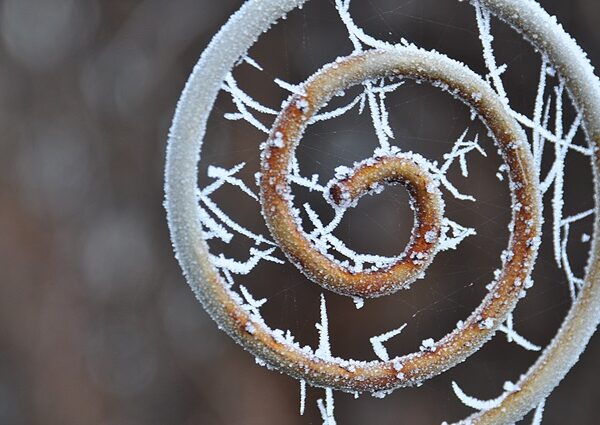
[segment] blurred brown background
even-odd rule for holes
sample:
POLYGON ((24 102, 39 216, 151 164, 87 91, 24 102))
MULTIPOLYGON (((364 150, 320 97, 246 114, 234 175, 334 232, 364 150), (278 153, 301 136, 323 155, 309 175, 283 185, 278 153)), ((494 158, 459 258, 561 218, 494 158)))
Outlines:
MULTIPOLYGON (((164 154, 167 132, 177 99, 191 68, 214 33, 241 4, 240 0, 5 0, 0 2, 0 320, 0 424, 146 424, 321 424, 315 401, 323 392, 310 389, 305 417, 299 416, 298 382, 255 365, 254 359, 221 333, 195 300, 174 260, 162 206, 164 154)), ((479 197, 476 206, 447 199, 449 217, 476 228, 479 235, 464 242, 456 252, 439 254, 427 278, 408 291, 368 303, 358 312, 349 300, 328 294, 334 353, 373 359, 367 337, 410 323, 405 333, 387 345, 391 352, 411 352, 426 337, 439 338, 478 304, 507 241, 509 191, 494 178, 499 161, 489 140, 483 143, 491 158, 472 157, 469 180, 455 174, 460 188, 479 197)), ((336 415, 339 424, 429 424, 458 419, 470 413, 452 394, 449 383, 456 379, 467 393, 484 398, 499 395, 504 380, 516 380, 538 356, 498 338, 462 365, 417 389, 400 390, 383 400, 337 394, 336 415)), ((264 37, 250 53, 266 68, 263 76, 243 65, 237 75, 242 86, 266 104, 277 105, 287 95, 270 82, 274 76, 298 83, 324 64, 351 50, 331 1, 314 0, 264 37)), ((370 34, 393 41, 404 37, 422 46, 439 50, 484 72, 472 7, 452 0, 355 0, 351 12, 370 34)), ((387 100, 398 145, 438 158, 468 125, 474 133, 482 128, 470 122, 468 110, 435 89, 408 84, 387 100)), ((273 326, 293 329, 300 341, 315 344, 319 291, 292 267, 264 267, 247 286, 269 300, 264 313, 273 326)), ((347 219, 337 234, 357 250, 394 255, 407 239, 412 217, 402 190, 393 189, 363 202, 347 219)), ((348 165, 371 154, 373 135, 368 116, 353 115, 311 128, 298 155, 307 175, 317 171, 328 179, 337 165, 348 165)), ((536 285, 517 313, 517 329, 534 342, 547 344, 571 304, 563 274, 555 267, 547 239, 535 273, 536 285)), ((594 381, 600 372, 600 343, 596 335, 578 365, 549 399, 544 424, 598 424, 595 403, 600 395, 594 381)), ((223 113, 235 111, 226 95, 220 97, 210 124, 201 170, 211 163, 228 167, 245 160, 249 185, 258 166, 258 144, 263 136, 246 125, 222 120, 223 113)), ((531 114, 540 59, 514 32, 495 22, 499 61, 510 65, 505 79, 515 109, 531 114)), ((577 40, 595 64, 600 64, 599 3, 595 0, 541 1, 577 40)), ((567 214, 592 207, 589 164, 575 155, 567 165, 567 214)), ((225 190, 215 197, 227 211, 244 210, 241 220, 254 229, 263 226, 255 203, 243 208, 237 192, 225 190)), ((574 226, 569 249, 576 272, 581 275, 588 250, 579 235, 591 232, 591 220, 574 226)), ((298 199, 320 200, 300 191, 298 199)), ((236 245, 231 252, 247 252, 236 245)))

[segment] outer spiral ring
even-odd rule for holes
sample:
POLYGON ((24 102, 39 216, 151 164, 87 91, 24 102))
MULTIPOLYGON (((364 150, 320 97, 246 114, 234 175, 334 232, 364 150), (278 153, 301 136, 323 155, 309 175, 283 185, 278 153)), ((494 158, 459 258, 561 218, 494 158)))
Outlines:
MULTIPOLYGON (((247 2, 219 32, 196 66, 182 94, 170 133, 166 170, 166 206, 173 244, 178 258, 190 285, 211 316, 237 340, 241 339, 240 323, 225 313, 238 303, 214 279, 214 270, 207 258, 208 249, 202 238, 195 195, 198 163, 207 120, 223 79, 240 56, 244 54, 260 34, 285 13, 302 4, 303 0, 264 0, 247 2)), ((557 335, 540 358, 518 384, 520 390, 509 395, 498 407, 477 414, 468 419, 469 423, 508 423, 516 421, 547 396, 574 364, 600 321, 600 250, 598 246, 599 229, 596 224, 589 265, 584 285, 557 335)), ((600 86, 591 66, 581 54, 580 49, 537 3, 531 0, 481 0, 481 4, 519 30, 538 48, 545 53, 565 80, 568 88, 578 107, 583 112, 585 128, 589 139, 597 147, 600 143, 600 86)), ((600 159, 596 150, 593 161, 595 194, 600 194, 600 184, 597 177, 600 159)), ((264 348, 249 343, 249 349, 260 354, 264 348)), ((274 353, 266 351, 265 356, 274 353)))

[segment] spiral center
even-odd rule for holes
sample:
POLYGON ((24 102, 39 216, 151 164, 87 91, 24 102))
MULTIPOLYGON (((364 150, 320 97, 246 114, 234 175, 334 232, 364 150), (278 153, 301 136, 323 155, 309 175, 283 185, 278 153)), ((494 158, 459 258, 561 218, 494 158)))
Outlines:
MULTIPOLYGON (((337 209, 345 209, 356 204, 361 197, 385 185, 400 184, 407 189, 414 212, 414 224, 409 241, 404 250, 396 258, 374 261, 372 267, 364 269, 362 263, 352 267, 335 259, 323 244, 316 244, 301 228, 297 214, 293 209, 289 175, 295 151, 307 122, 317 109, 316 105, 324 103, 325 92, 310 102, 303 96, 293 96, 281 113, 268 141, 263 145, 261 169, 261 202, 263 214, 272 236, 291 262, 312 281, 331 291, 344 295, 356 297, 375 297, 390 294, 408 286, 422 276, 437 252, 442 231, 443 203, 437 181, 430 172, 432 166, 418 154, 393 151, 378 152, 375 156, 357 164, 352 172, 333 180, 328 186, 329 202, 337 209)), ((337 84, 345 84, 344 80, 336 80, 337 84)))

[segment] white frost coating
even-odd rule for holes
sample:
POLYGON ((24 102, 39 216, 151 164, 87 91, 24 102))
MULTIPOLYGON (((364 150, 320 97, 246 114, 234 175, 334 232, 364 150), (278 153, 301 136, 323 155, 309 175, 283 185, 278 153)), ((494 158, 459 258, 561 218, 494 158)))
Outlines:
POLYGON ((563 236, 560 242, 560 248, 559 257, 566 276, 569 287, 570 294, 573 301, 575 301, 577 289, 581 288, 584 283, 584 279, 576 277, 572 270, 568 256, 567 246, 569 238, 570 230, 570 225, 571 224, 567 223, 562 227, 563 231, 563 236))
MULTIPOLYGON (((273 245, 275 244, 262 235, 254 233, 240 225, 232 219, 225 213, 211 200, 209 196, 226 183, 236 186, 248 195, 258 202, 258 198, 245 184, 242 180, 233 176, 242 169, 245 164, 241 163, 228 170, 214 166, 208 167, 208 176, 216 179, 216 181, 207 186, 202 190, 197 190, 196 197, 200 201, 222 222, 220 223, 216 222, 205 210, 198 206, 200 213, 200 222, 212 232, 217 237, 228 243, 232 239, 233 235, 226 231, 225 227, 228 227, 234 231, 255 241, 256 245, 263 243, 273 245)), ((262 257, 273 261, 271 257, 262 257)), ((280 262, 280 260, 275 260, 275 262, 280 262)))
POLYGON ((304 415, 305 410, 306 398, 306 383, 304 380, 300 380, 300 415, 304 415))
MULTIPOLYGON (((349 104, 331 111, 313 116, 310 123, 339 116, 351 109, 359 102, 363 103, 366 96, 368 102, 374 128, 379 140, 381 151, 391 151, 388 139, 394 136, 388 122, 388 114, 385 104, 385 97, 387 93, 392 92, 402 85, 403 81, 386 85, 385 79, 381 79, 376 87, 370 80, 364 83, 365 90, 349 104), (374 95, 378 94, 379 103, 374 95)), ((382 267, 396 261, 398 257, 389 258, 369 255, 361 255, 348 248, 344 243, 330 234, 340 222, 345 210, 336 207, 336 216, 329 225, 323 227, 318 217, 306 204, 305 209, 315 229, 308 237, 326 254, 329 245, 355 263, 353 268, 357 271, 363 270, 364 263, 374 263, 376 267, 382 267)), ((438 177, 443 185, 458 199, 475 200, 470 196, 461 194, 448 180, 445 174, 452 163, 458 158, 462 172, 465 178, 468 174, 465 154, 476 148, 482 155, 486 155, 477 142, 477 135, 474 142, 463 142, 466 132, 456 142, 451 153, 444 156, 446 160, 441 169, 429 163, 427 165, 438 177)), ((325 188, 318 184, 318 175, 313 175, 310 180, 300 175, 297 160, 292 161, 292 171, 289 181, 312 190, 326 194, 325 188)), ((227 78, 226 88, 244 104, 252 107, 260 112, 269 113, 273 111, 256 102, 238 88, 230 73, 227 78)), ((443 247, 455 248, 465 237, 475 233, 472 229, 463 229, 468 231, 460 233, 459 237, 442 236, 448 243, 443 247)), ((349 26, 348 30, 351 35, 355 30, 347 12, 349 2, 338 4, 338 10, 344 22, 349 26)), ((277 84, 294 93, 302 92, 302 88, 276 79, 277 84)), ((356 39, 357 46, 361 43, 356 39)))
POLYGON ((224 90, 229 92, 232 96, 232 100, 238 110, 238 113, 232 114, 226 114, 223 116, 227 119, 235 120, 242 119, 246 121, 259 130, 267 134, 269 133, 268 128, 252 115, 252 113, 248 110, 247 105, 257 110, 268 109, 260 104, 240 90, 238 89, 232 76, 229 74, 226 80, 228 84, 223 86, 224 90))
POLYGON ((537 407, 535 410, 531 425, 541 425, 542 422, 544 409, 546 400, 543 400, 537 407))
POLYGON ((234 235, 228 231, 224 226, 213 219, 206 210, 198 206, 199 218, 198 218, 202 226, 206 227, 209 231, 203 231, 202 233, 204 240, 208 240, 216 237, 227 243, 230 242, 234 235))
POLYGON ((382 343, 387 341, 393 337, 401 333, 403 329, 408 325, 405 323, 399 328, 371 338, 370 339, 371 344, 375 353, 381 360, 385 361, 389 361, 389 356, 387 350, 382 343))
POLYGON ((329 337, 328 323, 328 319, 325 298, 323 294, 321 294, 320 299, 320 322, 315 325, 318 331, 319 335, 319 345, 315 353, 317 357, 326 359, 331 357, 331 349, 329 337))
POLYGON ((265 299, 255 300, 248 290, 247 290, 245 286, 241 285, 240 286, 240 290, 246 302, 250 307, 252 310, 256 315, 260 315, 259 311, 260 307, 266 303, 267 299, 265 299))
MULTIPOLYGON (((389 114, 385 105, 386 94, 389 92, 385 90, 385 79, 381 79, 380 83, 378 88, 372 88, 373 92, 379 94, 379 107, 381 114, 381 121, 384 127, 384 130, 387 136, 392 139, 394 138, 393 130, 391 128, 389 122, 389 114)), ((395 85, 395 88, 399 87, 403 84, 398 84, 400 85, 395 85)))
POLYGON ((540 190, 544 193, 546 192, 554 181, 558 172, 564 170, 564 158, 567 154, 567 150, 578 145, 573 145, 572 142, 580 127, 583 117, 581 113, 579 113, 572 124, 562 143, 557 143, 556 146, 560 146, 561 150, 562 163, 555 157, 552 167, 540 185, 540 190))
POLYGON ((510 105, 502 82, 501 75, 506 69, 506 65, 497 66, 493 51, 492 45, 493 37, 491 33, 490 12, 480 6, 479 1, 474 1, 473 4, 476 14, 476 20, 483 49, 483 55, 486 66, 489 72, 489 76, 493 83, 495 89, 503 103, 507 106, 510 105))
MULTIPOLYGON (((208 177, 216 180, 198 192, 198 199, 206 205, 210 211, 220 219, 222 223, 217 223, 205 210, 201 209, 200 221, 209 231, 204 233, 204 239, 207 240, 216 237, 228 243, 233 239, 233 234, 228 232, 225 227, 226 226, 239 233, 252 239, 257 243, 271 243, 265 237, 256 234, 238 224, 217 207, 217 205, 208 197, 226 183, 237 187, 253 199, 258 202, 258 198, 241 179, 234 176, 245 166, 245 162, 228 169, 211 165, 207 171, 208 177)), ((264 260, 280 264, 285 263, 278 258, 271 255, 275 249, 259 250, 251 247, 249 260, 241 261, 225 257, 222 253, 218 255, 209 254, 210 259, 215 267, 219 269, 225 277, 229 286, 233 285, 231 274, 245 275, 250 273, 260 261, 264 260)))
POLYGON ((556 135, 551 132, 547 129, 542 126, 536 126, 531 119, 513 110, 512 109, 511 113, 514 118, 520 123, 524 126, 532 129, 536 128, 539 133, 548 141, 558 144, 562 146, 566 146, 570 149, 580 153, 586 156, 592 156, 594 152, 594 148, 586 147, 574 144, 567 144, 562 140, 556 137, 556 135))
POLYGON ((540 351, 541 347, 532 343, 523 337, 519 334, 511 327, 506 326, 502 325, 498 327, 499 331, 503 332, 507 335, 507 339, 509 342, 513 342, 525 349, 529 351, 540 351))
POLYGON ((220 167, 213 166, 209 166, 207 172, 209 177, 216 178, 216 181, 205 187, 201 191, 201 195, 207 196, 213 193, 218 189, 224 185, 226 181, 225 178, 234 175, 242 169, 245 165, 245 163, 241 163, 236 165, 230 169, 224 169, 220 167))
POLYGON ((422 351, 429 351, 433 352, 436 351, 436 347, 435 342, 433 338, 428 338, 423 340, 422 341, 420 347, 421 352, 422 351))
POLYGON ((387 257, 369 254, 360 254, 350 249, 339 239, 331 233, 340 222, 343 216, 343 210, 337 210, 336 215, 332 221, 328 226, 324 226, 319 217, 313 209, 306 202, 303 206, 311 223, 315 228, 308 236, 318 249, 326 255, 330 247, 350 260, 354 263, 354 267, 362 270, 362 266, 366 263, 374 264, 380 267, 396 262, 398 257, 387 257))
POLYGON ((439 250, 441 251, 453 249, 456 249, 463 240, 468 237, 477 234, 474 229, 465 227, 449 219, 444 217, 442 221, 442 236, 439 243, 439 250))
POLYGON ((309 125, 316 122, 332 119, 341 116, 352 109, 358 104, 364 100, 365 93, 362 93, 357 96, 348 104, 330 111, 325 112, 314 115, 309 121, 309 125))
MULTIPOLYGON (((562 217, 564 202, 564 165, 567 149, 555 144, 555 158, 556 170, 554 180, 554 188, 552 200, 553 222, 553 240, 555 260, 559 268, 561 268, 561 255, 560 230, 560 224, 562 217)), ((555 132, 557 137, 563 137, 562 112, 562 95, 565 85, 561 84, 556 92, 556 127, 555 132)), ((571 295, 574 300, 574 293, 572 290, 571 295)))
POLYGON ((350 40, 351 40, 354 46, 354 52, 358 52, 363 50, 361 43, 372 48, 390 48, 394 46, 390 43, 386 42, 374 38, 364 33, 362 29, 355 24, 350 14, 349 9, 351 0, 336 0, 335 5, 342 21, 345 25, 348 31, 350 40))
POLYGON ((460 200, 475 201, 474 197, 460 193, 452 183, 447 179, 446 174, 449 169, 458 158, 463 175, 468 175, 468 171, 466 165, 465 155, 471 151, 476 150, 483 156, 487 156, 485 152, 478 143, 478 139, 477 135, 473 141, 464 141, 465 138, 468 132, 467 128, 455 142, 451 151, 443 156, 445 160, 441 167, 437 167, 434 163, 426 162, 429 169, 435 176, 443 187, 447 189, 456 199, 460 200))
POLYGON ((296 174, 293 173, 289 175, 289 181, 298 185, 307 188, 310 192, 315 191, 323 193, 325 192, 325 187, 319 184, 318 183, 318 175, 315 174, 309 179, 300 175, 301 174, 296 174))
POLYGON ((270 115, 277 115, 278 111, 265 106, 260 103, 254 99, 238 87, 237 83, 232 74, 230 73, 226 78, 225 83, 223 86, 223 90, 230 93, 235 103, 238 101, 247 106, 259 112, 270 115))
POLYGON ((260 71, 262 71, 264 70, 260 64, 259 64, 253 59, 250 56, 246 55, 241 59, 256 69, 260 71))
POLYGON ((223 168, 212 165, 208 167, 207 173, 209 177, 217 179, 216 182, 208 186, 201 191, 202 196, 207 196, 223 185, 226 182, 232 185, 239 187, 242 191, 255 200, 258 201, 258 196, 248 188, 246 184, 240 179, 232 176, 235 174, 246 164, 242 163, 230 170, 227 170, 223 168))
MULTIPOLYGON (((535 166, 537 170, 541 170, 541 160, 542 158, 544 145, 539 130, 542 126, 541 125, 543 107, 543 103, 546 84, 546 72, 547 62, 544 57, 541 67, 539 81, 534 108, 533 121, 534 128, 533 129, 533 137, 532 144, 535 166)), ((559 138, 563 135, 556 135, 559 138)))
POLYGON ((352 297, 353 301, 355 305, 356 309, 361 309, 364 305, 364 299, 359 297, 352 297))
POLYGON ((511 314, 509 314, 505 323, 505 325, 508 331, 506 334, 508 343, 509 342, 513 342, 512 337, 512 333, 514 330, 514 316, 512 312, 511 314))
POLYGON ((595 210, 594 209, 591 209, 584 211, 575 215, 564 218, 561 222, 561 226, 575 222, 583 219, 593 214, 594 214, 595 210))
POLYGON ((289 91, 291 93, 301 95, 305 95, 305 93, 302 86, 289 83, 277 78, 275 80, 274 78, 274 83, 285 90, 289 91))
POLYGON ((451 152, 443 155, 446 162, 442 167, 440 171, 445 172, 456 158, 458 157, 462 176, 464 177, 468 177, 468 171, 466 158, 466 154, 475 149, 483 156, 487 157, 486 153, 478 143, 478 134, 473 141, 464 141, 469 129, 466 129, 457 140, 454 145, 451 152))
POLYGON ((384 120, 387 116, 387 112, 384 112, 385 108, 384 102, 378 103, 373 90, 373 85, 371 81, 368 81, 364 83, 368 104, 372 119, 372 123, 381 148, 385 149, 389 149, 390 146, 389 141, 390 136, 388 134, 389 124, 384 120))
POLYGON ((210 255, 210 259, 215 266, 220 269, 225 269, 234 274, 243 275, 249 274, 256 266, 260 260, 265 260, 280 264, 284 263, 283 261, 270 255, 274 252, 275 248, 271 248, 267 250, 263 251, 252 248, 250 250, 250 258, 245 261, 240 261, 225 257, 222 253, 218 255, 210 255))
POLYGON ((334 405, 333 390, 329 388, 325 390, 326 394, 326 406, 327 420, 325 425, 336 425, 336 423, 334 415, 334 405))
MULTIPOLYGON (((256 119, 246 107, 250 108, 256 111, 264 114, 276 116, 279 112, 271 108, 260 103, 238 87, 237 83, 231 72, 226 78, 223 86, 223 90, 230 94, 234 103, 238 109, 238 113, 228 113, 224 114, 225 118, 231 120, 242 120, 246 121, 263 132, 268 132, 265 126, 256 119)), ((352 109, 360 102, 364 100, 365 93, 362 93, 357 96, 348 104, 333 110, 314 115, 310 120, 309 124, 339 117, 352 109)), ((296 94, 303 94, 300 86, 291 84, 279 79, 275 79, 275 83, 286 90, 296 94)), ((380 97, 385 97, 385 93, 390 91, 387 85, 384 90, 380 90, 380 97)), ((397 84, 392 86, 395 88, 402 84, 397 84)))
MULTIPOLYGON (((399 260, 400 256, 390 257, 368 254, 360 254, 347 247, 345 243, 336 237, 332 233, 340 223, 347 209, 347 206, 334 206, 335 215, 329 224, 325 226, 318 215, 307 202, 303 206, 314 229, 307 234, 308 239, 324 254, 328 255, 334 261, 341 263, 328 253, 330 248, 352 261, 354 270, 363 271, 366 264, 371 264, 371 269, 382 268, 399 260)), ((475 200, 471 196, 461 194, 447 178, 445 174, 454 162, 458 159, 464 172, 468 173, 466 162, 466 154, 474 150, 486 157, 485 151, 479 146, 477 135, 473 141, 464 141, 468 130, 466 131, 457 139, 450 153, 444 155, 444 164, 440 167, 424 158, 420 155, 412 152, 402 152, 397 146, 390 146, 386 148, 379 147, 373 152, 373 157, 400 154, 404 156, 409 156, 423 168, 430 171, 436 178, 436 186, 438 182, 459 199, 475 200)), ((456 249, 465 238, 477 234, 474 229, 462 226, 447 218, 443 218, 441 235, 438 250, 456 249)), ((317 184, 318 176, 314 174, 311 180, 299 177, 299 169, 296 161, 292 161, 292 175, 290 181, 319 192, 323 193, 327 201, 329 183, 325 188, 317 184)), ((340 165, 336 170, 336 176, 332 182, 351 174, 354 169, 340 165)), ((361 166, 361 162, 353 164, 355 169, 361 166)), ((383 186, 379 186, 382 191, 383 186)))
POLYGON ((454 380, 452 383, 452 388, 455 394, 463 404, 469 407, 480 411, 485 410, 491 409, 499 406, 509 393, 506 392, 500 396, 494 399, 488 400, 481 400, 468 395, 464 393, 464 392, 454 380))
POLYGON ((322 399, 317 400, 317 404, 323 421, 323 425, 336 425, 336 421, 334 415, 334 407, 333 390, 328 388, 325 391, 326 397, 324 403, 322 399))
MULTIPOLYGON (((386 87, 383 78, 378 88, 374 87, 372 81, 363 82, 364 90, 372 119, 373 126, 381 148, 386 149, 390 148, 389 138, 393 138, 393 132, 388 121, 388 113, 384 102, 386 94, 398 88, 403 83, 397 84, 393 84, 386 87), (378 103, 374 93, 379 93, 379 103, 378 103)), ((335 4, 339 15, 348 32, 349 38, 354 47, 354 53, 362 52, 364 47, 389 49, 395 47, 391 43, 385 42, 374 38, 365 34, 363 30, 354 23, 349 11, 351 0, 336 0, 335 4)), ((364 97, 361 97, 361 112, 364 105, 364 97)))
POLYGON ((210 198, 206 196, 200 195, 200 200, 205 204, 209 211, 216 215, 226 226, 235 231, 253 240, 258 244, 265 243, 263 244, 275 245, 275 243, 269 240, 262 235, 254 233, 240 225, 232 219, 217 206, 210 198))
POLYGON ((289 177, 290 182, 294 183, 300 186, 308 188, 310 192, 314 191, 318 192, 325 193, 325 187, 319 184, 319 174, 313 174, 310 179, 306 178, 301 175, 299 165, 296 157, 294 157, 292 161, 292 168, 289 177))

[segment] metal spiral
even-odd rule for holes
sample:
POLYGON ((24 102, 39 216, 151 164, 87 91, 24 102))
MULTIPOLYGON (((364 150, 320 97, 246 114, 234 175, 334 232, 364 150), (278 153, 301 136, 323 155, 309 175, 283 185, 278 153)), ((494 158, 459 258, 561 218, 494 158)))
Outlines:
MULTIPOLYGON (((391 293, 409 284, 433 259, 439 234, 439 219, 443 214, 439 192, 426 190, 433 178, 416 157, 389 154, 371 158, 356 168, 352 174, 329 185, 333 204, 358 200, 373 184, 401 183, 407 187, 415 200, 417 217, 412 239, 397 262, 382 270, 358 272, 344 268, 314 247, 299 228, 290 204, 289 167, 308 121, 337 91, 376 78, 411 78, 429 82, 451 93, 473 108, 491 132, 509 170, 510 186, 514 207, 511 233, 501 272, 478 308, 455 330, 424 350, 387 361, 365 362, 318 355, 312 350, 291 342, 267 326, 261 318, 244 308, 238 296, 230 290, 212 264, 198 223, 195 193, 196 169, 207 118, 222 81, 236 61, 273 22, 304 1, 298 0, 247 2, 219 33, 201 58, 182 95, 170 134, 166 174, 166 204, 173 243, 186 277, 202 303, 220 327, 245 348, 270 366, 313 385, 348 391, 382 391, 415 384, 434 376, 461 362, 487 341, 512 310, 522 294, 536 257, 541 225, 539 184, 525 135, 497 95, 481 77, 463 65, 440 54, 413 47, 400 47, 373 50, 347 57, 325 67, 304 83, 302 95, 291 96, 276 121, 262 155, 261 195, 263 214, 273 237, 290 260, 312 280, 325 288, 346 295, 371 297, 391 293), (243 34, 235 30, 244 27, 243 34)), ((557 335, 538 360, 500 404, 466 419, 464 423, 511 423, 519 419, 545 398, 574 364, 600 321, 600 251, 597 243, 598 229, 595 225, 594 243, 585 282, 578 297, 557 335)), ((574 41, 533 0, 481 0, 481 4, 519 30, 548 57, 564 80, 578 108, 583 114, 587 136, 594 147, 600 145, 600 84, 574 41)), ((594 156, 595 189, 597 196, 600 189, 597 173, 600 157, 594 156)))

